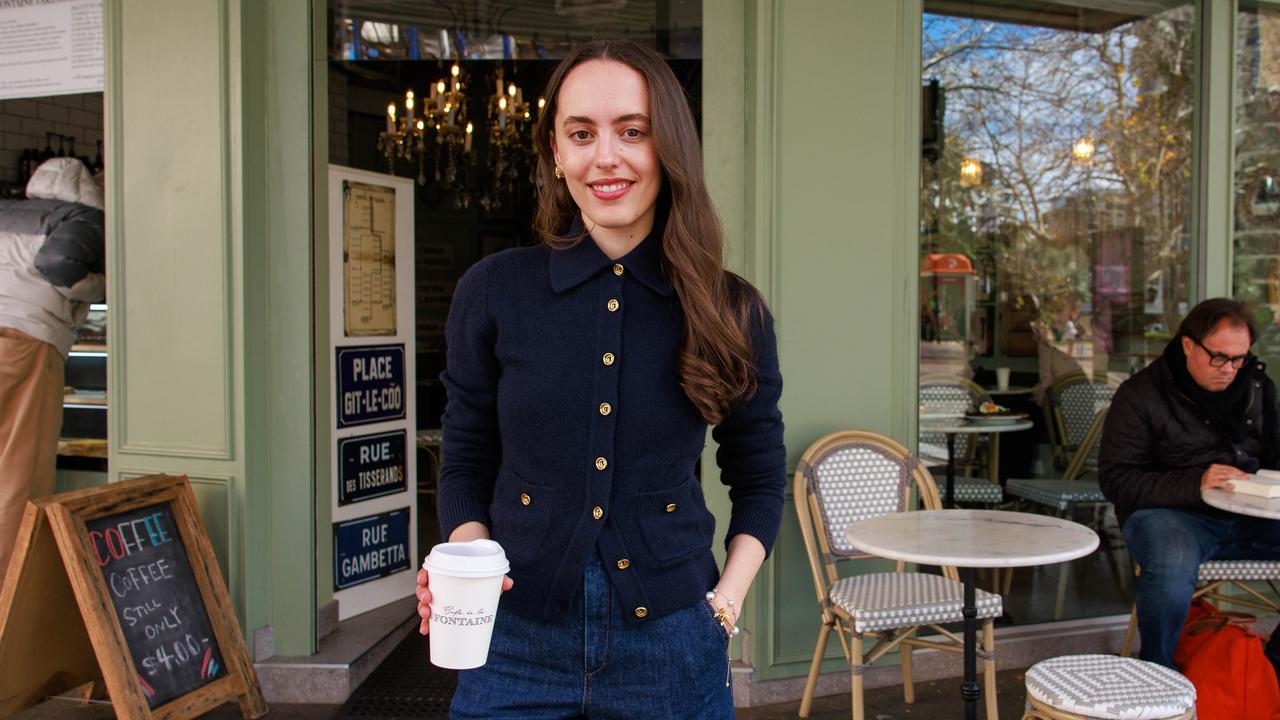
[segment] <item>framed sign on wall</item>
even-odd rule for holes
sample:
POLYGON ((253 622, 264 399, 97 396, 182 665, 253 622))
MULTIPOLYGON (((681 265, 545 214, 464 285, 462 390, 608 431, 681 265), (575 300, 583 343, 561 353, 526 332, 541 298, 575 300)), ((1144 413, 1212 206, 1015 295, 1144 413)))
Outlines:
POLYGON ((415 432, 415 326, 413 180, 333 165, 329 167, 329 241, 330 341, 332 346, 330 434, 334 593, 342 620, 413 594, 420 549, 414 546, 417 532, 416 454, 406 440, 415 432))

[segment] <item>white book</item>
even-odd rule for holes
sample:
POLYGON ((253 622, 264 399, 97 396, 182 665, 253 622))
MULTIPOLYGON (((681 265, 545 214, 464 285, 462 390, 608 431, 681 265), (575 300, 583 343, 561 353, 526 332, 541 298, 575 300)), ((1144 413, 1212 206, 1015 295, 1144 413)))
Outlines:
POLYGON ((1270 498, 1280 497, 1280 471, 1272 470, 1260 470, 1254 475, 1250 475, 1247 479, 1231 481, 1235 491, 1247 494, 1270 498))

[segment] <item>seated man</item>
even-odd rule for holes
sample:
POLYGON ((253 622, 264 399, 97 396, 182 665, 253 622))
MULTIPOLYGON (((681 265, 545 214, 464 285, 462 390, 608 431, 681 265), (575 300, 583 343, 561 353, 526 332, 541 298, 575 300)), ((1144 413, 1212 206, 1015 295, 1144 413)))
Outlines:
MULTIPOLYGON (((1189 608, 1201 562, 1212 559, 1280 560, 1280 522, 1230 513, 1209 507, 1200 499, 1203 489, 1225 487, 1260 468, 1280 468, 1280 435, 1275 384, 1265 375, 1264 365, 1248 352, 1258 332, 1243 304, 1223 297, 1204 301, 1191 310, 1160 357, 1126 381, 1116 393, 1104 427, 1099 459, 1099 478, 1103 493, 1113 503, 1131 554, 1140 567, 1136 598, 1142 658, 1173 668, 1174 651, 1189 608)), ((1266 652, 1273 658, 1280 649, 1280 633, 1274 634, 1266 652)))

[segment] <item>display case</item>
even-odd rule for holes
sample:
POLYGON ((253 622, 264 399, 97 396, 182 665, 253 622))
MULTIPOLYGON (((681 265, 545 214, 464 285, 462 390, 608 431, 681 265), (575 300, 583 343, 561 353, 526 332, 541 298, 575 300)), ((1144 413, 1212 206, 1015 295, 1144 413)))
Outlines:
POLYGON ((93 304, 66 361, 65 368, 62 428, 59 441, 57 465, 59 469, 106 471, 107 457, 107 365, 108 349, 106 343, 107 305, 93 304))

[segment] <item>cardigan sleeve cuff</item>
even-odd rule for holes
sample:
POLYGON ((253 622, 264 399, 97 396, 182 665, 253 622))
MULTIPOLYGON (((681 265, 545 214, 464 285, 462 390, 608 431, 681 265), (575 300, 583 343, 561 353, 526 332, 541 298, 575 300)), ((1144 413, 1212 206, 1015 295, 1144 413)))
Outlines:
POLYGON ((488 528, 491 524, 488 509, 482 502, 469 498, 456 498, 441 504, 439 512, 442 536, 446 542, 455 529, 466 522, 477 521, 483 524, 488 528))
POLYGON ((729 527, 726 534, 725 543, 726 550, 734 536, 745 533, 759 540, 765 549, 767 557, 771 552, 779 531, 781 519, 781 508, 756 506, 734 507, 731 511, 729 527))

